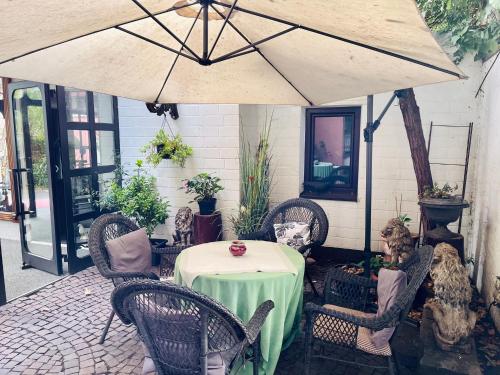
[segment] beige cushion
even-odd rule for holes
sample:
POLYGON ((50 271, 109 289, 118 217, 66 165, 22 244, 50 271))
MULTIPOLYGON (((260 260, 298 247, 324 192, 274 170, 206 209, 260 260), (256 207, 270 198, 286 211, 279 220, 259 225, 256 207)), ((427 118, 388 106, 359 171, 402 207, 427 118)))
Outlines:
POLYGON ((152 262, 151 246, 147 235, 145 229, 140 229, 106 242, 106 246, 109 256, 112 270, 119 272, 151 272, 152 262))
MULTIPOLYGON (((355 329, 355 325, 326 315, 319 315, 314 322, 313 331, 313 336, 335 344, 341 344, 347 342, 350 336, 349 331, 353 331, 355 329), (335 326, 339 328, 338 330, 334 330, 335 326)), ((391 356, 391 350, 388 343, 380 347, 374 345, 371 338, 372 334, 371 330, 364 327, 359 327, 356 339, 356 349, 372 354, 384 356, 391 356)), ((327 304, 322 307, 358 317, 363 317, 367 318, 375 316, 373 314, 365 313, 357 310, 327 304)))
POLYGON ((311 242, 310 235, 310 228, 308 224, 303 222, 288 222, 281 224, 274 224, 275 235, 278 243, 285 244, 298 250, 301 246, 307 245, 311 242))

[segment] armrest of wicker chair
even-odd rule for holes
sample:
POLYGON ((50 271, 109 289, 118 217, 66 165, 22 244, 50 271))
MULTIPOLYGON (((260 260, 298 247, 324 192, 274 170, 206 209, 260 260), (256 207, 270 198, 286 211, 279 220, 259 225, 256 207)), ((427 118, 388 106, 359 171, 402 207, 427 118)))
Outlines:
POLYGON ((378 331, 386 328, 396 326, 398 316, 396 315, 393 320, 387 319, 391 314, 385 314, 378 317, 375 315, 368 317, 357 316, 327 308, 326 308, 310 302, 305 305, 306 325, 312 326, 317 318, 322 316, 327 318, 329 317, 355 326, 368 328, 374 331, 378 331))
POLYGON ((267 300, 260 305, 254 313, 252 317, 246 325, 246 328, 248 336, 249 344, 253 344, 258 337, 260 333, 262 327, 267 317, 270 312, 274 307, 274 302, 270 300, 267 300))
POLYGON ((346 272, 338 268, 331 268, 327 274, 324 292, 324 303, 328 303, 341 306, 364 310, 366 306, 370 289, 377 288, 377 281, 371 279, 346 272))
POLYGON ((318 246, 320 245, 316 242, 312 242, 310 243, 302 246, 297 249, 297 251, 303 255, 306 259, 310 254, 311 250, 316 246, 318 246))
POLYGON ((152 272, 123 272, 109 271, 106 276, 112 279, 122 279, 125 281, 140 279, 144 279, 159 280, 159 276, 152 272))

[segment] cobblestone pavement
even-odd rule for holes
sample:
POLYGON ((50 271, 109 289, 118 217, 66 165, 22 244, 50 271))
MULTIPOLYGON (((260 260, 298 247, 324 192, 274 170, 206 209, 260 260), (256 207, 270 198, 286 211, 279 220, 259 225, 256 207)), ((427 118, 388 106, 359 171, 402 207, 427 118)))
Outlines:
MULTIPOLYGON (((141 374, 143 356, 134 327, 123 325, 117 317, 113 322, 104 345, 98 344, 99 337, 110 312, 109 296, 113 288, 111 282, 102 278, 94 267, 60 280, 29 296, 22 297, 0 308, 0 375, 9 374, 141 374)), ((283 353, 276 374, 290 375, 303 373, 303 347, 300 337, 288 350, 283 353)), ((371 373, 336 365, 333 361, 316 364, 313 373, 318 375, 359 374, 371 373)), ((306 300, 310 300, 310 290, 306 289, 306 300)))

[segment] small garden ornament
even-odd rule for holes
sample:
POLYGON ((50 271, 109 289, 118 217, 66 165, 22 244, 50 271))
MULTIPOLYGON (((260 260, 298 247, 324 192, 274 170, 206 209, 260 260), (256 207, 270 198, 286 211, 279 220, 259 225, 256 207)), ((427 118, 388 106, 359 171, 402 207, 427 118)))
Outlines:
POLYGON ((397 217, 389 220, 386 226, 381 230, 381 238, 383 242, 383 251, 390 259, 390 263, 396 264, 408 259, 414 250, 413 242, 411 234, 405 224, 405 220, 401 217, 397 217))
POLYGON ((439 243, 434 250, 434 257, 430 275, 433 281, 435 297, 427 302, 425 306, 432 311, 434 320, 433 329, 437 345, 443 350, 448 351, 460 351, 468 353, 472 350, 471 340, 469 338, 474 328, 476 321, 476 313, 470 310, 469 306, 472 296, 472 290, 466 269, 462 264, 457 249, 446 243, 439 243))

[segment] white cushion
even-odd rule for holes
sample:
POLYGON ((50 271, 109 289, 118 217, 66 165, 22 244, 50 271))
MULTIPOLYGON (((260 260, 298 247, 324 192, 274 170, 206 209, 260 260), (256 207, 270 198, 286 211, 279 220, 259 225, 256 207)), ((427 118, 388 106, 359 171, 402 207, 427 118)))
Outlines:
POLYGON ((294 248, 298 249, 303 246, 308 244, 311 242, 310 235, 310 228, 308 224, 303 222, 288 222, 281 224, 274 224, 275 235, 278 243, 282 243, 294 248))

